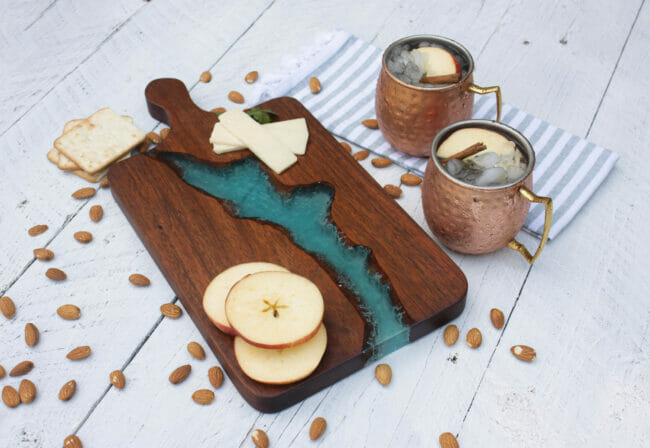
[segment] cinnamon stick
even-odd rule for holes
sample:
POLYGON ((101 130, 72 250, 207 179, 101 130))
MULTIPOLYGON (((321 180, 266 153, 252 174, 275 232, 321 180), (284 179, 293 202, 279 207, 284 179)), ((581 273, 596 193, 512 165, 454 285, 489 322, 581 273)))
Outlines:
POLYGON ((460 80, 460 73, 456 73, 452 74, 435 76, 424 77, 420 79, 420 83, 437 84, 446 84, 455 83, 460 80))
POLYGON ((478 142, 457 153, 442 160, 441 161, 442 165, 452 159, 463 159, 471 156, 476 154, 481 151, 486 149, 487 147, 483 142, 478 142))

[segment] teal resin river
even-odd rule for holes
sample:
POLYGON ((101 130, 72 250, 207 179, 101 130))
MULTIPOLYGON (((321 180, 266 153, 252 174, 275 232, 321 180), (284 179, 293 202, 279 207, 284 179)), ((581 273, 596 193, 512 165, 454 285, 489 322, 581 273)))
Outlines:
POLYGON ((329 186, 318 184, 296 188, 288 193, 280 192, 274 187, 256 159, 250 158, 219 167, 199 162, 189 157, 174 153, 159 153, 161 158, 179 169, 185 182, 230 205, 230 213, 240 218, 250 218, 279 225, 288 231, 294 243, 326 264, 337 273, 339 282, 353 293, 371 330, 369 337, 364 343, 375 360, 409 343, 409 329, 402 321, 401 311, 392 303, 389 285, 383 282, 381 276, 369 268, 369 249, 362 246, 351 246, 345 242, 336 226, 330 219, 330 209, 333 198, 333 191, 329 186))

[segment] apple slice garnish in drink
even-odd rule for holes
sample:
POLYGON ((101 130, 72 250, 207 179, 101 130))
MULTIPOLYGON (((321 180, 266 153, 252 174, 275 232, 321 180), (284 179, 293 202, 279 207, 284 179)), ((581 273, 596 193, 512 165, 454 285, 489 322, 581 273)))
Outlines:
POLYGON ((413 53, 417 52, 421 58, 421 65, 424 71, 424 77, 434 77, 461 73, 461 67, 457 60, 451 53, 444 49, 439 47, 421 47, 411 51, 413 53))
POLYGON ((436 153, 437 158, 445 159, 458 153, 477 143, 483 143, 487 148, 467 158, 467 160, 471 160, 484 152, 494 152, 500 155, 514 155, 516 148, 515 143, 509 140, 499 133, 486 129, 475 127, 470 127, 466 128, 462 128, 454 132, 441 143, 436 153))
POLYGON ((288 272, 258 272, 244 277, 233 286, 228 294, 225 305, 226 315, 231 328, 248 343, 262 348, 279 349, 296 346, 307 341, 315 335, 323 319, 324 309, 323 297, 315 284, 302 276, 288 272))

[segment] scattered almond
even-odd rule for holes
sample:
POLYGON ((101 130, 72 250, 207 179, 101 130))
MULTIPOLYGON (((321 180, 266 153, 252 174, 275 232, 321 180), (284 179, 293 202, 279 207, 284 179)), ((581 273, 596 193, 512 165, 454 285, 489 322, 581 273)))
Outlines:
POLYGON ((94 222, 98 222, 102 219, 103 215, 103 209, 101 205, 95 205, 90 208, 89 213, 90 219, 94 222))
POLYGON ((200 81, 204 83, 207 83, 211 81, 212 77, 211 73, 208 71, 204 71, 200 76, 200 81))
POLYGON ((0 310, 7 319, 12 319, 15 315, 15 305, 12 299, 7 296, 0 297, 0 310))
POLYGON ((369 155, 370 154, 368 150, 361 150, 353 154, 353 158, 358 161, 361 161, 366 159, 369 155))
POLYGON ((147 137, 152 143, 157 144, 161 142, 161 138, 160 135, 153 131, 151 131, 147 133, 147 137))
POLYGON ((119 389, 123 389, 125 386, 126 380, 124 375, 122 371, 118 370, 113 370, 109 375, 110 381, 112 385, 119 389))
POLYGON ((459 448, 459 445, 456 439, 451 433, 447 432, 440 434, 439 439, 439 441, 441 448, 459 448))
POLYGON ((86 231, 79 231, 74 233, 74 237, 77 241, 81 243, 86 244, 92 241, 93 237, 91 233, 86 231))
POLYGON ((263 430, 259 429, 255 429, 251 434, 251 438, 257 448, 268 448, 269 446, 269 440, 267 435, 263 430))
POLYGON ((64 448, 83 448, 83 445, 79 438, 75 435, 68 435, 64 440, 64 448))
POLYGON ((140 287, 148 286, 150 285, 150 281, 147 277, 143 275, 138 273, 133 274, 129 276, 129 281, 133 284, 137 286, 142 286, 140 287))
POLYGON ((514 356, 523 361, 532 362, 536 358, 536 354, 535 350, 531 347, 524 345, 516 345, 511 347, 511 351, 514 356))
POLYGON ((371 161, 372 165, 378 168, 379 168, 387 167, 392 164, 391 160, 387 158, 373 158, 371 161))
POLYGON ((309 433, 311 441, 317 440, 324 432, 326 428, 327 424, 325 419, 321 417, 316 417, 313 421, 310 427, 309 433))
POLYGON ((199 360, 204 360, 206 356, 205 353, 204 349, 202 347, 198 342, 193 341, 189 343, 188 342, 187 349, 190 354, 190 355, 199 360))
POLYGON ((18 393, 12 386, 6 385, 2 391, 2 399, 6 406, 13 408, 17 407, 20 403, 20 397, 18 393))
POLYGON ((245 75, 245 82, 249 84, 251 84, 255 82, 258 78, 259 75, 257 71, 252 71, 245 75))
POLYGON ((91 348, 88 346, 79 346, 70 351, 66 356, 68 359, 73 360, 79 360, 84 359, 90 356, 91 352, 91 348))
POLYGON ((209 381, 214 388, 217 389, 221 386, 223 382, 224 376, 222 369, 218 366, 212 366, 208 371, 208 375, 209 381))
POLYGON ((321 91, 321 84, 318 78, 316 77, 311 77, 309 81, 309 87, 312 93, 317 94, 321 91))
POLYGON ((373 129, 378 129, 378 121, 375 119, 367 119, 362 121, 362 124, 368 128, 373 129))
POLYGON ((35 400, 37 392, 34 383, 27 379, 23 379, 20 384, 18 392, 19 392, 20 401, 25 404, 31 403, 35 400))
POLYGON ((68 277, 67 276, 65 272, 59 269, 55 268, 50 268, 46 271, 45 275, 50 279, 56 281, 60 281, 64 280, 68 277))
POLYGON ((165 139, 168 135, 170 131, 170 129, 168 128, 162 128, 160 131, 160 133, 161 139, 165 139))
POLYGON ((12 377, 20 376, 24 375, 28 373, 32 370, 34 366, 33 362, 29 361, 23 361, 19 363, 8 373, 12 377))
POLYGON ((41 234, 48 230, 48 226, 46 225, 35 225, 28 230, 28 234, 33 237, 41 234))
POLYGON ((227 110, 223 107, 216 107, 218 108, 211 109, 210 112, 215 113, 219 115, 222 113, 223 113, 227 110))
POLYGON ((402 194, 402 190, 397 186, 390 184, 388 184, 383 187, 385 192, 390 196, 394 198, 400 198, 402 194))
POLYGON ((387 364, 380 364, 376 366, 375 373, 376 378, 383 386, 387 386, 391 382, 392 376, 392 372, 391 367, 387 364))
POLYGON ((490 318, 493 325, 496 329, 500 329, 503 327, 504 323, 504 315, 502 311, 496 308, 492 308, 490 312, 490 318))
POLYGON ((343 142, 339 142, 342 147, 349 153, 353 152, 352 151, 352 149, 350 145, 346 142, 345 142, 341 141, 343 142))
POLYGON ((6 374, 6 372, 3 366, 1 364, 0 367, 0 379, 4 378, 6 374))
POLYGON ((170 303, 167 303, 160 306, 160 309, 163 315, 170 318, 175 319, 181 317, 182 313, 182 309, 178 306, 174 304, 170 303))
POLYGON ((90 187, 86 187, 78 190, 74 192, 71 196, 76 199, 84 199, 92 197, 96 194, 96 192, 95 188, 90 187))
POLYGON ((444 341, 447 346, 451 346, 453 345, 457 342, 459 335, 459 331, 456 325, 452 324, 446 327, 444 331, 443 336, 444 341))
POLYGON ((76 380, 70 380, 64 384, 61 388, 59 392, 58 398, 62 401, 67 401, 72 398, 76 391, 76 380))
POLYGON ((468 332, 466 336, 466 341, 468 345, 472 348, 477 348, 481 345, 482 341, 482 335, 480 331, 476 328, 471 328, 468 332))
POLYGON ((236 103, 241 104, 245 102, 245 100, 243 96, 240 92, 236 91, 230 91, 228 94, 228 99, 233 102, 236 103))
POLYGON ((178 384, 184 381, 188 377, 191 372, 191 364, 187 364, 181 366, 177 368, 171 373, 169 377, 169 381, 173 384, 178 384))
POLYGON ((47 261, 51 260, 54 256, 54 254, 51 250, 44 248, 38 248, 33 250, 34 257, 42 261, 47 261))
POLYGON ((27 345, 31 347, 35 346, 38 343, 40 335, 38 328, 32 323, 27 323, 25 326, 25 340, 27 345))
POLYGON ((99 187, 105 189, 109 187, 108 179, 109 178, 105 177, 100 181, 99 187))
POLYGON ((66 304, 61 306, 57 309, 57 314, 62 318, 68 320, 77 320, 80 316, 80 310, 77 306, 70 304, 66 304))
POLYGON ((212 403, 215 397, 214 392, 208 389, 199 389, 192 394, 192 399, 197 403, 203 405, 208 405, 212 403))
POLYGON ((403 184, 409 186, 416 186, 421 184, 423 179, 418 176, 411 173, 406 173, 402 175, 400 179, 403 184))

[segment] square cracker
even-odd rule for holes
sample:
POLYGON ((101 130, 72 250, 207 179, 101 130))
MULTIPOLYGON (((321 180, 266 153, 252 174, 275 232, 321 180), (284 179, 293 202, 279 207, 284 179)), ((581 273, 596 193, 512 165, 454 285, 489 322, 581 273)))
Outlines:
POLYGON ((55 148, 70 159, 81 169, 89 174, 94 174, 100 171, 119 158, 128 153, 130 149, 142 142, 147 137, 145 133, 132 124, 130 120, 119 115, 109 108, 99 110, 57 139, 54 144, 55 148))
MULTIPOLYGON (((57 165, 60 169, 65 170, 75 170, 80 168, 72 160, 63 154, 59 152, 57 165)), ((80 124, 85 120, 81 119, 75 119, 70 121, 65 124, 63 130, 63 134, 68 132, 75 127, 80 124)), ((58 152, 56 148, 53 149, 58 152)))

